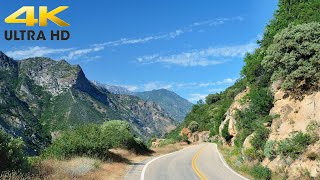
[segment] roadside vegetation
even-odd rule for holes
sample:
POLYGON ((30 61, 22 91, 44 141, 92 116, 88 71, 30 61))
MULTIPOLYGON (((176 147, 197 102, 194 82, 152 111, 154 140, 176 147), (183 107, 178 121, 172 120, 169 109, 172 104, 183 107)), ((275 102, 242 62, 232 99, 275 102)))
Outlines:
MULTIPOLYGON (((287 177, 284 169, 274 172, 262 165, 262 161, 266 159, 272 160, 277 157, 279 157, 291 162, 300 157, 306 150, 311 145, 319 141, 319 136, 315 131, 319 131, 318 123, 315 121, 308 126, 306 133, 300 132, 295 132, 289 135, 289 137, 280 141, 268 140, 270 132, 270 126, 274 120, 279 119, 278 115, 270 115, 270 111, 274 103, 273 93, 270 86, 275 82, 279 82, 281 90, 284 91, 286 96, 290 96, 297 100, 302 100, 305 95, 319 90, 320 74, 320 66, 319 62, 320 54, 320 14, 316 13, 320 8, 320 1, 316 0, 279 0, 278 9, 275 13, 274 17, 266 27, 262 40, 258 41, 259 47, 252 53, 246 55, 244 59, 245 65, 241 71, 241 78, 232 86, 220 93, 212 94, 208 95, 205 102, 201 101, 194 105, 192 110, 187 116, 184 122, 174 131, 168 134, 168 138, 178 139, 181 130, 188 127, 191 122, 193 124, 198 123, 198 131, 210 131, 210 136, 217 136, 230 146, 219 146, 225 157, 227 162, 235 169, 255 179, 279 179, 287 177), (236 123, 237 137, 230 136, 228 127, 229 121, 223 126, 219 135, 219 128, 221 124, 225 119, 225 114, 234 100, 235 96, 247 88, 249 91, 240 101, 246 108, 237 111, 236 116, 236 123), (244 146, 244 141, 250 136, 250 148, 244 146)), ((314 159, 319 158, 311 152, 307 155, 314 159)), ((306 176, 311 173, 301 173, 306 176)))
MULTIPOLYGON (((279 0, 278 10, 274 13, 274 17, 266 27, 263 37, 258 43, 260 47, 250 54, 246 55, 244 59, 245 65, 242 69, 240 78, 234 85, 219 93, 208 95, 204 101, 200 100, 192 109, 178 128, 167 134, 166 139, 160 142, 160 147, 179 142, 188 142, 188 136, 180 135, 182 128, 188 128, 192 133, 198 131, 210 131, 210 137, 215 137, 226 160, 232 168, 255 179, 267 180, 272 179, 287 179, 285 170, 280 169, 276 172, 272 172, 269 168, 263 165, 263 160, 272 160, 278 157, 291 162, 299 158, 309 146, 319 141, 319 124, 315 121, 308 126, 306 132, 295 132, 280 141, 268 140, 270 133, 270 124, 279 117, 275 115, 270 115, 270 111, 274 104, 274 98, 270 86, 277 81, 281 82, 280 88, 284 91, 286 96, 291 96, 298 100, 302 100, 304 95, 319 90, 320 74, 320 12, 320 0, 279 0), (242 104, 248 106, 244 109, 236 112, 236 122, 237 137, 232 137, 228 129, 229 120, 219 133, 219 128, 225 117, 227 111, 237 95, 247 89, 251 90, 240 100, 242 104), (244 146, 244 142, 249 137, 250 148, 244 146)), ((28 159, 24 153, 24 146, 21 140, 11 137, 0 131, 0 162, 0 172, 12 171, 22 173, 31 169, 48 160, 71 160, 76 157, 87 157, 95 160, 91 163, 93 167, 98 167, 101 162, 118 160, 119 161, 127 161, 113 153, 112 149, 120 148, 128 150, 136 154, 147 154, 151 152, 147 146, 138 138, 134 136, 128 124, 122 121, 110 121, 100 125, 86 125, 62 132, 60 137, 56 140, 37 158, 28 159)), ((319 154, 310 151, 306 156, 311 159, 319 160, 319 154)), ((302 168, 301 173, 304 177, 310 177, 310 173, 302 168)), ((153 138, 147 144, 151 146, 153 138)))
POLYGON ((74 128, 74 129, 61 132, 61 135, 47 148, 37 157, 32 157, 28 158, 25 152, 23 140, 11 137, 0 130, 0 138, 1 142, 0 147, 1 154, 0 159, 0 171, 2 175, 1 178, 21 178, 28 177, 41 178, 52 171, 48 162, 57 163, 81 163, 77 161, 84 161, 85 166, 84 169, 93 170, 99 167, 103 162, 121 162, 130 163, 126 157, 123 157, 113 151, 113 149, 123 149, 137 155, 147 155, 152 152, 144 143, 142 140, 134 136, 127 121, 113 120, 100 125, 92 124, 88 124, 74 128))

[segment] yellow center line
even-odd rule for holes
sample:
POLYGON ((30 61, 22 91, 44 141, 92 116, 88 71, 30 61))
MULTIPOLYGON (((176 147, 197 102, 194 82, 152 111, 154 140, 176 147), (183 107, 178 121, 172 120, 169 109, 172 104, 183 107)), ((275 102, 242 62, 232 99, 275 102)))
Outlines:
POLYGON ((198 152, 193 156, 192 161, 192 168, 200 179, 203 180, 208 180, 205 176, 199 169, 196 164, 197 161, 201 153, 205 148, 207 145, 204 146, 198 150, 198 152))

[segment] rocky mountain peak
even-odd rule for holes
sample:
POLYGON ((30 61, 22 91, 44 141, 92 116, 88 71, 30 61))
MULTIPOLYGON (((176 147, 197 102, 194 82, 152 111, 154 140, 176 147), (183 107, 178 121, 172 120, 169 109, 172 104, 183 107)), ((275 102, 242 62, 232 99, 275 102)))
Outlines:
POLYGON ((86 79, 82 70, 79 65, 72 65, 65 61, 55 61, 48 58, 37 57, 35 58, 31 58, 24 60, 20 61, 20 70, 21 70, 20 74, 25 74, 31 79, 38 85, 44 87, 44 89, 50 93, 54 96, 56 96, 78 83, 82 79, 86 79))
POLYGON ((7 70, 15 66, 16 66, 16 62, 11 58, 9 58, 6 54, 1 51, 0 52, 0 69, 5 69, 7 70))

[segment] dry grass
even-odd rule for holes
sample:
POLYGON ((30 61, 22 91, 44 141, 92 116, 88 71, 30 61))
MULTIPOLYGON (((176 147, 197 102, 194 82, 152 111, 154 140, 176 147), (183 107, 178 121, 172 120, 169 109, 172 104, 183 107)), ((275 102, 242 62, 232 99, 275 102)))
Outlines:
POLYGON ((153 153, 149 155, 138 155, 130 151, 122 149, 114 149, 110 150, 110 158, 103 162, 97 159, 85 157, 75 157, 71 159, 67 160, 57 160, 51 159, 38 162, 35 166, 35 170, 34 175, 24 175, 14 172, 9 172, 1 176, 0 175, 0 179, 13 179, 11 180, 20 179, 47 179, 72 180, 76 179, 83 180, 116 180, 123 179, 129 168, 131 164, 140 162, 144 160, 153 156, 158 156, 164 154, 170 153, 181 149, 188 145, 184 143, 179 143, 175 144, 170 144, 166 146, 152 149, 153 153))

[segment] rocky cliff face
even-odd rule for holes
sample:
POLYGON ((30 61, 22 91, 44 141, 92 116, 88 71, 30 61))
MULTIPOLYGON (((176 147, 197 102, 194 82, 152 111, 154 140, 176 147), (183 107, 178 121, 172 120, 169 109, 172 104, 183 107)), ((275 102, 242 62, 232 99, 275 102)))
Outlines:
POLYGON ((154 134, 160 136, 175 128, 175 122, 162 108, 151 102, 146 102, 137 97, 126 95, 115 95, 104 89, 96 86, 89 81, 79 66, 73 66, 64 61, 56 61, 46 58, 32 58, 19 61, 15 61, 4 54, 0 52, 0 128, 15 136, 22 137, 27 144, 30 152, 35 153, 47 145, 50 141, 50 133, 86 123, 102 123, 111 119, 116 119, 125 120, 129 122, 136 133, 145 139, 154 134))
POLYGON ((231 137, 232 135, 231 144, 232 145, 234 145, 234 141, 237 135, 236 122, 236 112, 239 111, 240 111, 248 107, 248 103, 244 102, 241 102, 241 101, 249 92, 249 88, 246 88, 246 89, 237 95, 234 99, 234 101, 229 108, 225 114, 225 118, 223 122, 220 124, 219 129, 219 135, 222 136, 222 128, 223 130, 224 126, 228 126, 228 131, 230 135, 231 137), (226 124, 227 123, 229 124, 226 124))
MULTIPOLYGON (((281 90, 275 86, 273 86, 275 94, 274 102, 274 106, 271 110, 270 114, 276 114, 281 116, 276 119, 274 119, 270 127, 270 133, 268 141, 275 141, 277 142, 284 139, 289 138, 290 134, 297 132, 310 133, 308 127, 313 124, 315 132, 320 137, 320 92, 315 92, 311 94, 307 95, 306 94, 302 100, 296 100, 289 96, 281 90)), ((283 159, 278 156, 273 160, 271 161, 267 159, 264 160, 263 164, 267 166, 274 171, 276 171, 279 169, 284 169, 287 173, 289 179, 294 179, 300 176, 302 171, 309 172, 311 177, 320 177, 320 164, 317 160, 310 156, 310 154, 319 154, 320 150, 320 142, 319 140, 313 144, 309 145, 305 151, 297 158, 294 160, 283 159)))
POLYGON ((32 58, 24 60, 19 62, 20 76, 26 76, 34 81, 35 84, 44 88, 48 92, 54 96, 56 96, 75 85, 77 83, 77 79, 80 78, 83 73, 79 66, 72 66, 65 61, 52 61, 51 59, 43 58, 32 58))
MULTIPOLYGON (((280 89, 281 82, 277 81, 271 86, 274 97, 273 107, 270 111, 270 117, 274 117, 271 123, 266 123, 262 124, 271 132, 268 136, 267 142, 273 142, 273 147, 268 149, 267 150, 272 152, 275 157, 271 158, 265 157, 261 164, 268 167, 274 172, 288 179, 302 179, 308 176, 315 178, 320 176, 320 165, 319 161, 320 143, 319 139, 315 138, 316 140, 303 149, 295 158, 288 156, 282 156, 276 149, 280 147, 278 143, 284 140, 290 139, 291 135, 298 132, 311 135, 315 137, 320 137, 320 92, 315 92, 305 95, 300 99, 298 100, 294 98, 280 89)), ((225 119, 221 124, 219 130, 221 136, 223 127, 228 126, 228 132, 232 137, 231 146, 234 146, 233 141, 238 135, 236 127, 237 119, 234 113, 239 110, 243 110, 247 107, 246 103, 240 103, 240 100, 250 91, 247 89, 236 96, 234 101, 228 110, 225 115, 225 119)), ((252 144, 252 140, 256 132, 252 132, 244 141, 242 148, 242 154, 245 158, 245 151, 253 148, 252 144)), ((261 153, 266 153, 266 149, 265 150, 261 153)), ((296 147, 296 144, 291 145, 296 147)))

